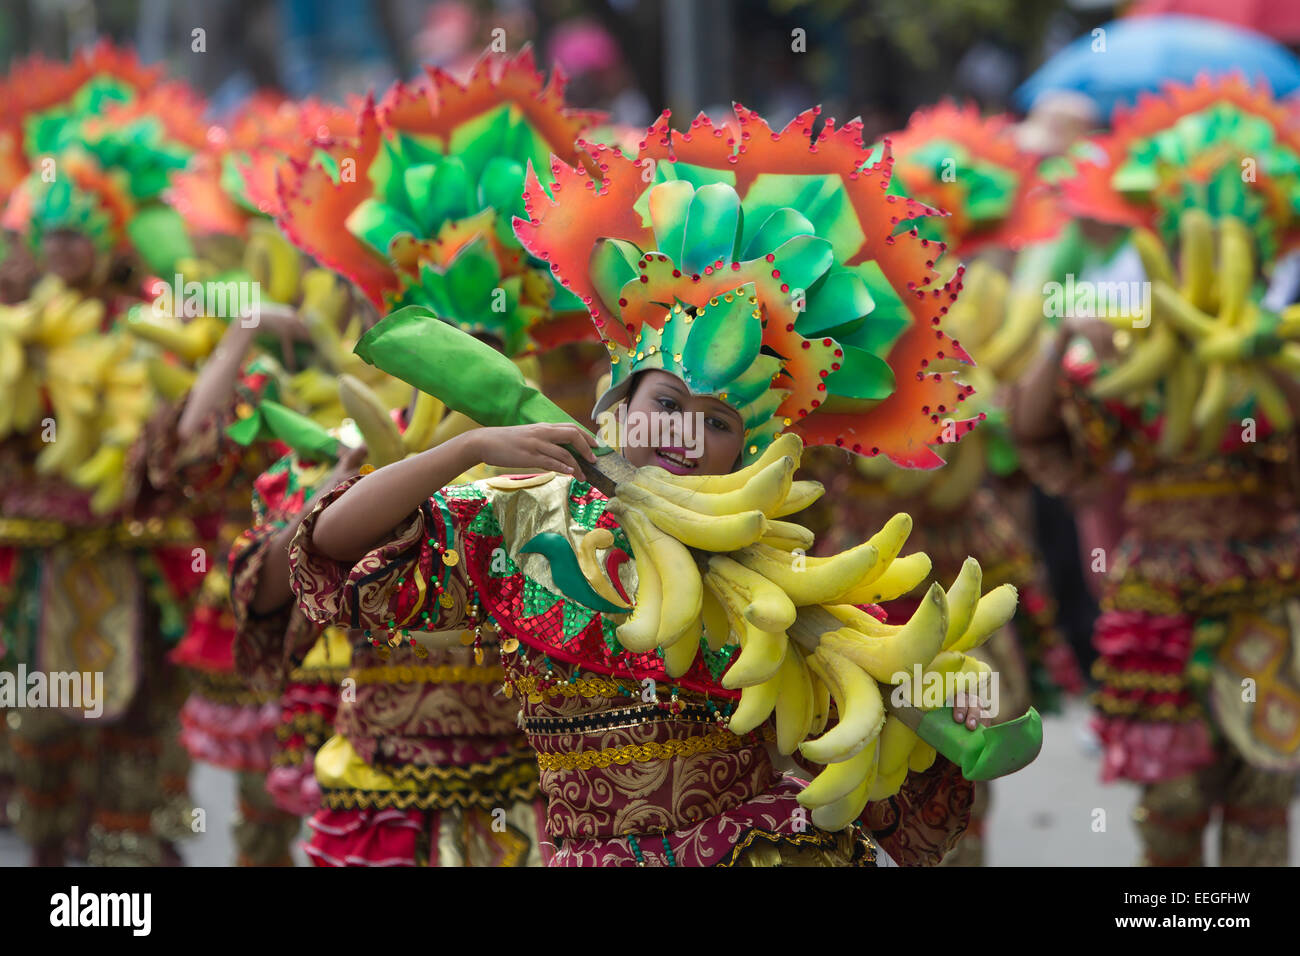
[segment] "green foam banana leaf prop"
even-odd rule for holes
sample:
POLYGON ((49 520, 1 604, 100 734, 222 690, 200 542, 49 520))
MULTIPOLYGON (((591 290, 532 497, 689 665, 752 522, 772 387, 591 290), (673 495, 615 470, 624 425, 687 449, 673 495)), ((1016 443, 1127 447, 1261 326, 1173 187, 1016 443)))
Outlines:
POLYGON ((974 781, 986 781, 1012 773, 1026 766, 1036 758, 1042 747, 1042 732, 1041 717, 1034 708, 1015 720, 991 726, 980 726, 973 730, 953 720, 953 707, 942 707, 925 713, 915 726, 905 715, 893 710, 926 742, 959 765, 965 778, 974 781))
POLYGON ((126 225, 128 236, 150 272, 167 280, 171 280, 179 260, 193 257, 195 253, 182 218, 173 208, 165 206, 152 206, 140 212, 126 225))
MULTIPOLYGON (((408 306, 390 314, 366 332, 353 350, 362 360, 430 395, 485 427, 503 427, 524 424, 556 423, 583 426, 526 381, 519 367, 510 359, 468 333, 440 319, 424 306, 408 306)), ((599 448, 597 454, 607 453, 613 449, 599 448)))
POLYGON ((226 434, 239 444, 248 446, 258 441, 279 440, 289 447, 303 460, 336 462, 339 456, 339 441, 313 420, 271 400, 263 400, 250 416, 227 427, 226 434))

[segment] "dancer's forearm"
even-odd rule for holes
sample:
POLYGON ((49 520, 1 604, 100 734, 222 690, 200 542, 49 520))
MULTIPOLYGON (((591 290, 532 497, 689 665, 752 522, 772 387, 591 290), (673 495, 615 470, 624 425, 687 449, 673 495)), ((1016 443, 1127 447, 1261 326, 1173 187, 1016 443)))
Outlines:
POLYGON ((277 610, 293 599, 288 553, 291 542, 302 522, 325 494, 356 473, 355 463, 346 460, 339 463, 321 484, 316 492, 297 515, 275 534, 268 543, 251 606, 256 613, 264 615, 277 610))
POLYGON ((357 561, 433 494, 482 460, 475 448, 475 432, 469 432, 419 454, 376 470, 359 481, 320 513, 311 541, 317 551, 334 560, 348 563, 357 561))
POLYGON ((1056 392, 1061 362, 1069 342, 1070 334, 1063 326, 1050 346, 1035 362, 1011 391, 1012 423, 1016 439, 1028 443, 1046 440, 1058 434, 1063 426, 1056 392))
POLYGON ((182 442, 192 439, 204 421, 227 400, 232 393, 245 358, 254 340, 255 329, 245 327, 238 319, 232 320, 218 347, 205 363, 186 400, 185 406, 177 426, 177 439, 182 442))

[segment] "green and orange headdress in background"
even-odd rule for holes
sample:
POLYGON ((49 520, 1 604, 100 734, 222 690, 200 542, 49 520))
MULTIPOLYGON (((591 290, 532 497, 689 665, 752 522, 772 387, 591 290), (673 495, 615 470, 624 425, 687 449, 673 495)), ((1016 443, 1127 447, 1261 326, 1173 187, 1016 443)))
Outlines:
POLYGON ((113 249, 126 237, 142 207, 158 201, 172 178, 206 142, 207 125, 202 118, 205 103, 183 83, 163 79, 160 68, 143 67, 133 54, 102 42, 62 64, 35 57, 14 67, 0 89, 0 177, 8 198, 4 226, 23 233, 34 243, 49 229, 72 229, 85 235, 101 249, 113 249))
POLYGON ((1038 158, 1020 149, 1015 141, 1012 118, 1006 115, 983 117, 974 103, 961 106, 947 101, 914 113, 905 128, 888 136, 895 161, 891 190, 909 195, 946 213, 911 223, 924 237, 944 242, 957 256, 967 257, 989 245, 1015 248, 1052 237, 1065 222, 1054 197, 1038 177, 1038 158))
POLYGON ((181 212, 192 233, 245 236, 250 222, 259 217, 277 218, 282 213, 276 175, 289 164, 309 161, 318 143, 356 135, 356 111, 312 99, 294 101, 264 92, 247 99, 229 116, 208 130, 206 148, 187 169, 174 177, 167 199, 181 212))
POLYGON ((1295 244, 1300 226, 1300 129, 1265 88, 1253 87, 1238 75, 1211 80, 1203 76, 1193 85, 1170 84, 1160 95, 1142 95, 1134 108, 1116 110, 1110 132, 1090 139, 1088 157, 1077 162, 1075 174, 1062 182, 1063 195, 1072 213, 1115 224, 1150 228, 1171 245, 1177 238, 1179 216, 1187 208, 1203 209, 1214 218, 1231 215, 1247 224, 1255 238, 1260 261, 1266 263, 1295 244))
MULTIPOLYGON (((812 133, 818 110, 805 111, 777 132, 755 113, 737 105, 735 133, 700 116, 686 133, 670 129, 666 114, 647 132, 636 160, 606 146, 589 147, 601 178, 593 185, 583 168, 553 161, 549 189, 533 174, 525 198, 529 219, 515 221, 524 248, 549 263, 558 281, 584 302, 610 353, 613 381, 596 408, 598 412, 624 397, 636 372, 660 368, 679 376, 695 393, 717 396, 739 409, 746 427, 744 458, 752 461, 782 430, 796 432, 806 444, 834 445, 865 455, 883 454, 902 466, 928 468, 943 464, 934 450, 970 389, 929 365, 945 358, 970 361, 963 349, 939 328, 940 318, 957 296, 961 273, 940 284, 933 263, 943 247, 898 225, 931 214, 927 207, 890 189, 893 160, 887 146, 874 164, 856 122, 837 129, 831 120, 814 140, 812 133)), ((956 420, 957 435, 975 424, 956 420)))
POLYGON ((141 66, 134 54, 103 42, 78 52, 69 62, 53 61, 37 55, 14 64, 0 83, 0 189, 6 197, 32 172, 33 158, 57 148, 62 129, 75 127, 98 110, 136 98, 162 81, 162 68, 141 66))
POLYGON ((434 67, 419 84, 396 84, 376 106, 369 101, 358 116, 356 136, 337 136, 319 142, 310 161, 294 163, 281 180, 281 223, 288 237, 323 264, 351 279, 382 312, 414 304, 427 306, 441 318, 468 331, 493 335, 512 354, 590 334, 583 307, 555 285, 541 264, 530 260, 511 230, 511 217, 523 212, 524 176, 529 164, 545 166, 554 153, 573 163, 580 159, 574 140, 597 116, 564 107, 562 77, 553 74, 548 84, 536 68, 527 48, 514 56, 484 55, 463 84, 434 67))

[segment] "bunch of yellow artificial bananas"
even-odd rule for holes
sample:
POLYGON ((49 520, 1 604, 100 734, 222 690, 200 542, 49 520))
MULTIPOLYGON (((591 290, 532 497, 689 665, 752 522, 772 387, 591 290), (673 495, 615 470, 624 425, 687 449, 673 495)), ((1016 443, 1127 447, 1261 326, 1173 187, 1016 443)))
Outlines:
POLYGON ((131 339, 119 330, 100 331, 105 311, 102 301, 65 288, 57 278, 49 275, 38 282, 29 300, 0 311, 0 321, 10 342, 21 340, 20 365, 11 348, 4 347, 3 387, 12 398, 0 415, 0 437, 30 433, 41 423, 47 407, 52 411, 53 428, 34 462, 37 474, 60 477, 92 492, 91 507, 97 513, 109 512, 121 502, 126 486, 125 452, 136 439, 153 409, 153 393, 148 387, 148 372, 131 339))
MULTIPOLYGON (((1009 305, 1010 290, 1007 277, 991 264, 982 261, 974 263, 965 274, 961 294, 943 318, 945 331, 970 354, 977 364, 968 366, 951 357, 931 362, 934 371, 956 371, 961 382, 976 389, 962 406, 962 417, 972 417, 991 410, 1003 385, 1015 380, 1038 353, 1044 327, 1041 302, 1033 295, 1020 295, 1009 305)), ((886 457, 855 457, 855 464, 860 474, 892 499, 920 499, 936 511, 957 511, 982 484, 988 468, 985 432, 977 430, 935 449, 948 463, 942 468, 928 470, 896 468, 886 457)))
MULTIPOLYGON (((321 425, 332 426, 349 413, 341 400, 339 376, 346 374, 369 387, 387 408, 404 406, 410 396, 409 386, 366 363, 352 351, 363 332, 361 314, 353 308, 353 302, 345 283, 329 270, 312 268, 295 278, 294 302, 311 339, 321 364, 308 367, 290 377, 288 390, 294 402, 321 425)), ((278 242, 288 243, 276 234, 278 242)))
MULTIPOLYGON (((153 344, 165 352, 172 354, 190 368, 197 366, 215 349, 225 332, 227 326, 220 318, 204 315, 185 321, 171 315, 157 315, 147 308, 140 308, 133 313, 125 327, 139 339, 153 344)), ((157 369, 151 372, 150 379, 164 394, 174 391, 178 382, 185 380, 188 369, 177 367, 180 379, 175 378, 176 374, 163 368, 164 363, 160 361, 157 369)))
POLYGON ((341 404, 347 416, 351 418, 359 430, 366 444, 368 462, 377 468, 401 460, 406 454, 403 438, 389 411, 389 406, 364 382, 348 374, 343 374, 338 381, 338 393, 341 404))
MULTIPOLYGON (((27 300, 14 305, 0 305, 0 389, 6 397, 0 404, 0 439, 29 433, 38 425, 45 409, 43 393, 48 375, 60 376, 81 367, 87 359, 77 358, 82 342, 93 340, 100 332, 105 310, 102 302, 67 289, 57 277, 48 274, 36 284, 27 300)), ((84 404, 94 406, 91 400, 84 404)))
MULTIPOLYGON (((345 417, 352 419, 366 444, 368 462, 379 467, 434 447, 479 425, 461 413, 447 410, 443 403, 427 393, 416 391, 414 407, 406 430, 399 430, 389 409, 399 406, 365 381, 348 374, 342 374, 337 385, 337 395, 341 413, 331 424, 336 424, 345 417)), ((411 394, 411 388, 399 382, 404 391, 400 406, 404 406, 411 394)))
POLYGON ((51 369, 46 381, 57 427, 56 439, 38 454, 35 467, 40 474, 60 474, 79 487, 93 491, 90 508, 99 515, 111 511, 121 503, 126 489, 125 461, 128 448, 137 440, 154 408, 154 393, 148 386, 148 371, 131 338, 117 329, 80 344, 75 355, 60 356, 60 367, 51 369))
POLYGON ((936 752, 899 719, 884 713, 884 698, 890 686, 912 681, 918 666, 924 682, 929 676, 959 673, 977 677, 990 671, 989 665, 966 653, 980 646, 1008 622, 1015 611, 1018 592, 1010 585, 1002 585, 981 596, 981 568, 976 560, 969 557, 948 592, 933 583, 910 620, 904 625, 886 625, 852 604, 832 605, 827 608, 845 627, 821 635, 806 661, 821 686, 815 685, 819 731, 823 723, 826 693, 835 699, 840 720, 831 730, 798 746, 805 758, 826 765, 799 797, 801 804, 813 810, 812 822, 825 829, 838 830, 859 816, 867 801, 883 799, 899 791, 909 769, 923 771, 933 762, 936 752))
POLYGON ((814 558, 801 553, 813 543, 813 535, 797 523, 779 520, 804 508, 823 493, 820 483, 792 480, 803 449, 799 437, 785 433, 746 469, 724 476, 676 476, 656 467, 639 468, 633 479, 619 483, 609 509, 619 518, 633 551, 638 577, 635 608, 617 631, 619 641, 634 653, 662 649, 668 676, 682 676, 691 665, 703 638, 713 650, 732 643, 741 648, 723 677, 722 686, 742 692, 728 727, 735 733, 748 733, 775 715, 778 750, 828 765, 803 799, 817 825, 840 830, 861 812, 866 802, 896 791, 910 766, 928 765, 926 745, 893 727, 878 752, 875 742, 887 725, 881 686, 912 675, 917 664, 929 671, 985 672, 988 666, 965 655, 1010 620, 1016 605, 1016 590, 1007 584, 981 597, 980 564, 970 558, 949 592, 933 584, 914 618, 903 626, 884 625, 855 606, 893 599, 911 591, 930 575, 931 561, 922 552, 899 558, 913 523, 907 514, 898 514, 867 542, 832 557, 814 558), (844 625, 813 637, 790 635, 802 607, 828 610, 844 625), (834 699, 838 718, 824 734, 834 699), (689 548, 708 553, 703 568, 689 548))
POLYGON ((1218 259, 1216 266, 1214 226, 1206 212, 1189 208, 1180 218, 1180 262, 1177 276, 1166 249, 1152 232, 1137 229, 1133 238, 1152 286, 1150 321, 1146 328, 1133 328, 1127 318, 1120 325, 1127 347, 1120 363, 1094 381, 1090 392, 1099 399, 1129 399, 1153 393, 1159 396, 1164 418, 1155 451, 1163 458, 1204 457, 1218 448, 1235 407, 1252 400, 1278 431, 1289 431, 1295 424, 1285 393, 1269 375, 1269 368, 1290 376, 1300 375, 1300 309, 1290 308, 1273 328, 1267 327, 1268 315, 1251 296, 1255 273, 1253 240, 1244 223, 1231 216, 1219 220, 1218 259))
POLYGON ((91 503, 97 514, 109 511, 120 502, 125 490, 125 450, 136 439, 153 407, 145 367, 135 354, 131 341, 116 331, 101 332, 105 311, 103 301, 66 288, 58 278, 48 274, 37 283, 27 301, 0 308, 0 387, 7 399, 0 403, 0 439, 33 434, 40 425, 47 444, 35 456, 37 474, 61 477, 94 492, 91 503), (45 419, 49 416, 54 426, 46 432, 45 419))
POLYGON ((995 383, 1015 381, 1028 367, 1040 351, 1040 340, 1047 327, 1044 321, 1041 297, 1037 293, 1013 292, 1007 276, 989 263, 981 261, 971 265, 963 277, 961 295, 950 306, 943 320, 944 330, 976 360, 977 367, 960 366, 963 379, 976 386, 978 395, 995 383), (973 374, 984 381, 970 380, 973 374))

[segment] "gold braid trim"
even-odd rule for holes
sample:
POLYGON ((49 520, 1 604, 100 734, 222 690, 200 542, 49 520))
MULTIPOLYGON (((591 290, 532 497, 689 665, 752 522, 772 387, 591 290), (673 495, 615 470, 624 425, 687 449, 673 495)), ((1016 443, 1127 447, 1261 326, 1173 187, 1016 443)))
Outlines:
POLYGON ((632 744, 614 748, 565 753, 538 753, 538 764, 541 770, 587 770, 595 768, 606 768, 614 764, 625 765, 629 763, 671 759, 713 751, 736 750, 758 745, 758 741, 740 737, 727 730, 717 730, 705 735, 643 744, 632 744))
POLYGON ((300 667, 290 672, 289 683, 305 685, 339 685, 349 674, 349 669, 345 667, 304 668, 300 667))
POLYGON ((1139 713, 1141 719, 1162 722, 1186 722, 1200 718, 1203 714, 1201 706, 1194 701, 1180 708, 1168 701, 1153 707, 1134 701, 1116 699, 1100 692, 1093 695, 1092 702, 1094 707, 1108 715, 1114 716, 1129 717, 1139 713))
POLYGON ((331 734, 333 730, 332 722, 326 720, 323 715, 312 712, 296 714, 292 720, 278 725, 276 729, 278 748, 272 759, 272 766, 297 766, 303 764, 307 753, 315 754, 331 734), (287 747, 287 743, 295 734, 303 739, 304 747, 287 747))
POLYGON ((277 736, 284 741, 295 733, 302 733, 320 729, 326 727, 332 727, 332 722, 326 719, 324 715, 313 711, 296 713, 290 720, 281 722, 277 727, 277 736))
POLYGON ((1201 481, 1134 483, 1127 491, 1126 504, 1139 505, 1153 501, 1161 501, 1223 496, 1241 497, 1258 491, 1260 487, 1258 474, 1247 472, 1238 480, 1205 480, 1201 481))
POLYGON ((419 809, 423 810, 460 808, 490 811, 507 803, 536 801, 539 796, 539 784, 535 780, 506 790, 473 790, 450 793, 427 793, 394 791, 378 792, 352 791, 323 791, 322 804, 329 809, 419 809))
POLYGON ((1092 676, 1099 681, 1120 689, 1147 689, 1165 692, 1175 692, 1183 689, 1187 685, 1183 675, 1166 674, 1137 670, 1122 670, 1111 667, 1103 659, 1099 658, 1093 663, 1092 676))
MULTIPOLYGON (((272 766, 277 768, 301 766, 305 761, 306 751, 300 748, 282 748, 275 753, 272 759, 272 766)), ((315 747, 310 751, 315 754, 315 747)))
POLYGON ((538 678, 534 676, 525 676, 513 682, 506 682, 506 692, 508 696, 518 692, 523 697, 541 697, 552 698, 557 696, 590 698, 595 697, 614 699, 632 692, 640 694, 640 688, 612 678, 597 676, 580 678, 571 683, 562 682, 538 689, 538 678))
POLYGON ((188 670, 196 694, 217 704, 245 707, 257 707, 278 699, 278 695, 269 691, 254 690, 249 688, 242 678, 236 674, 226 674, 196 670, 188 670))
POLYGON ((129 548, 142 548, 165 544, 182 544, 198 540, 198 534, 189 519, 174 517, 165 520, 156 517, 144 521, 134 520, 102 526, 83 528, 68 525, 56 520, 20 518, 0 518, 0 544, 24 546, 49 546, 67 541, 83 553, 96 553, 116 547, 129 548))
POLYGON ((495 774, 510 768, 517 768, 514 775, 536 779, 536 766, 533 760, 534 753, 530 746, 494 757, 485 762, 461 766, 416 765, 408 764, 396 767, 376 766, 379 770, 397 780, 414 780, 424 784, 434 780, 445 782, 455 781, 474 782, 486 774, 495 774))
POLYGON ((1239 611, 1251 611, 1275 606, 1300 593, 1300 579, 1286 579, 1272 578, 1250 581, 1237 577, 1215 584, 1207 583, 1199 585, 1197 592, 1179 597, 1144 580, 1133 580, 1123 583, 1114 594, 1102 599, 1102 610, 1135 610, 1163 616, 1174 616, 1186 613, 1193 617, 1212 617, 1227 616, 1239 611))
POLYGON ((359 684, 434 683, 468 683, 487 684, 503 682, 505 675, 504 667, 498 666, 465 666, 457 665, 423 666, 401 665, 350 670, 347 674, 359 684))

